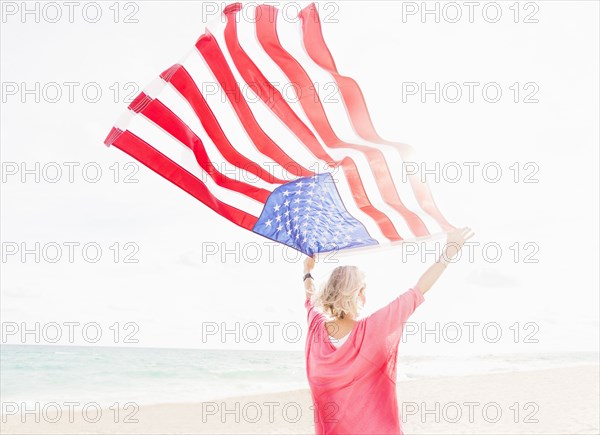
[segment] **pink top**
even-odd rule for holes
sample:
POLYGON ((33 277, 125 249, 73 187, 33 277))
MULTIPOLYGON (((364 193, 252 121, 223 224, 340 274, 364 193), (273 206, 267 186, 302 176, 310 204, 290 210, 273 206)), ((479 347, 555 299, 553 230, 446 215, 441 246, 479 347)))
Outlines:
POLYGON ((380 309, 368 316, 356 322, 346 341, 338 348, 331 343, 325 325, 326 317, 316 310, 308 297, 304 303, 307 309, 308 331, 305 350, 306 358, 306 369, 314 406, 315 426, 315 434, 338 434, 342 433, 363 434, 403 434, 401 427, 396 392, 396 369, 397 353, 405 322, 425 299, 419 289, 411 288, 380 309))

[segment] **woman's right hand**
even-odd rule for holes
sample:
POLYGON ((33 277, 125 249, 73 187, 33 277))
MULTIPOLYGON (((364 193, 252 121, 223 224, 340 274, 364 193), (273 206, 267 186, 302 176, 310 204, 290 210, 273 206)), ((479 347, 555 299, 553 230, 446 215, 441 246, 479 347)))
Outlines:
POLYGON ((447 238, 447 242, 445 250, 445 256, 448 260, 452 260, 460 251, 466 240, 470 239, 474 234, 472 230, 468 227, 464 227, 462 228, 456 229, 448 233, 447 238))

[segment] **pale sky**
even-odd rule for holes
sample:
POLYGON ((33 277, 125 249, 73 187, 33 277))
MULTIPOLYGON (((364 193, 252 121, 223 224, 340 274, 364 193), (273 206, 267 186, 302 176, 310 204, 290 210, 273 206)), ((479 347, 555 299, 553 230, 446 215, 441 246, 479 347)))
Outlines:
MULTIPOLYGON (((284 340, 283 329, 305 323, 301 257, 287 248, 266 246, 264 238, 235 226, 142 165, 133 176, 139 183, 124 183, 132 159, 115 148, 106 148, 102 142, 131 96, 184 55, 202 33, 214 2, 137 2, 138 10, 122 10, 117 24, 107 4, 98 23, 86 22, 76 10, 74 22, 40 23, 3 12, 1 52, 2 98, 2 238, 1 309, 4 343, 21 343, 20 334, 8 334, 13 326, 58 323, 66 333, 65 322, 98 323, 104 335, 98 344, 111 345, 115 321, 121 333, 117 344, 153 347, 303 349, 303 341, 284 340), (274 321, 274 342, 204 338, 213 321, 228 328, 249 328, 274 321), (89 242, 101 247, 103 256, 95 264, 85 260, 80 248, 89 242), (97 103, 84 100, 81 91, 89 83, 103 92, 97 103), (22 89, 35 89, 36 83, 48 92, 38 103, 22 89), (40 182, 31 173, 21 182, 22 163, 31 169, 39 162, 40 182), (21 261, 21 248, 32 249, 40 242, 40 262, 30 253, 21 261), (76 82, 74 102, 69 102, 67 82, 76 82), (62 247, 62 259, 52 264, 56 244, 62 247), (47 101, 54 97, 55 81, 63 94, 58 102, 47 101), (135 345, 122 340, 127 331, 140 341, 135 345), (75 246, 73 263, 68 260, 68 245, 75 246), (62 167, 63 174, 53 183, 56 167, 62 167), (140 22, 122 23, 128 13, 140 22), (85 181, 95 177, 98 166, 102 172, 98 182, 85 181), (72 182, 68 178, 68 166, 75 167, 72 182), (127 253, 139 262, 124 263, 127 253)), ((561 2, 535 2, 539 10, 522 7, 516 24, 506 3, 499 23, 488 23, 477 10, 472 24, 465 18, 455 23, 402 15, 401 3, 389 2, 322 4, 338 22, 323 23, 323 32, 340 72, 356 79, 363 89, 376 129, 386 138, 409 143, 431 162, 454 162, 465 170, 458 182, 428 180, 437 204, 452 224, 474 228, 474 261, 451 265, 411 320, 428 325, 471 322, 502 327, 503 339, 491 344, 477 336, 474 343, 406 343, 408 353, 559 351, 598 351, 598 226, 599 64, 598 3, 585 1, 561 2), (421 101, 418 95, 403 98, 402 83, 435 85, 477 83, 475 101, 421 101), (487 83, 497 84, 504 94, 496 104, 484 100, 480 90, 487 83), (480 167, 491 162, 504 171, 498 183, 486 181, 480 167), (499 246, 503 255, 497 263, 483 257, 481 245, 499 246), (466 162, 478 162, 473 181, 469 183, 466 162), (540 340, 534 344, 522 342, 528 332, 540 340), (521 334, 516 344, 511 336, 517 329, 521 334), (523 182, 527 175, 538 183, 523 182)), ((314 275, 323 280, 336 264, 356 264, 368 274, 367 314, 412 286, 434 258, 402 257, 400 247, 335 258, 327 264, 318 264, 314 275)), ((76 344, 88 344, 76 326, 76 344)))

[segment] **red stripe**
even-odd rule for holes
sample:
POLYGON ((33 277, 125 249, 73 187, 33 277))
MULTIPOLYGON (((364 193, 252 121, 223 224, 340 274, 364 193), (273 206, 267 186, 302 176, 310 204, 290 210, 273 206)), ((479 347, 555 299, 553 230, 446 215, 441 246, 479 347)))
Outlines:
POLYGON ((233 179, 223 174, 217 170, 211 161, 200 138, 184 122, 159 100, 151 99, 151 102, 145 106, 141 113, 161 128, 192 150, 198 163, 207 174, 214 180, 216 184, 225 188, 241 193, 264 204, 271 192, 239 180, 233 179))
MULTIPOLYGON (((389 141, 382 138, 376 131, 371 119, 361 88, 354 79, 339 74, 332 56, 323 37, 320 19, 316 5, 312 3, 300 11, 299 15, 302 25, 304 47, 312 60, 332 75, 337 83, 348 111, 352 125, 359 136, 368 141, 390 145, 395 147, 405 161, 410 158, 410 153, 414 151, 411 146, 407 144, 389 141)), ((446 220, 437 207, 427 183, 422 181, 416 174, 410 174, 409 180, 418 202, 422 209, 436 220, 445 231, 455 228, 446 220)))
POLYGON ((227 20, 225 31, 225 40, 230 54, 238 70, 246 82, 268 106, 308 148, 318 158, 325 161, 330 167, 337 167, 341 165, 344 171, 357 206, 374 220, 380 228, 385 237, 393 241, 402 239, 387 216, 372 205, 368 198, 356 166, 351 158, 347 157, 345 162, 335 160, 326 152, 321 144, 312 132, 289 105, 277 89, 267 79, 243 49, 240 44, 238 39, 235 13, 242 7, 238 3, 227 6, 224 10, 227 20))
POLYGON ((372 217, 381 230, 385 237, 392 241, 402 240, 402 238, 397 232, 393 224, 386 214, 374 207, 369 200, 366 192, 363 187, 363 184, 360 178, 359 172, 353 160, 349 157, 346 157, 340 162, 348 182, 352 189, 354 198, 357 205, 362 211, 372 217))
POLYGON ((315 173, 304 167, 290 157, 264 132, 256 120, 237 83, 234 76, 229 67, 225 58, 214 37, 208 30, 196 41, 196 46, 217 79, 231 104, 256 147, 264 154, 280 165, 289 172, 299 177, 303 177, 315 175, 315 173))
POLYGON ((123 131, 113 126, 105 139, 103 143, 108 147, 112 145, 115 140, 123 133, 123 131))
POLYGON ((232 164, 245 170, 255 175, 268 183, 283 184, 291 180, 284 180, 277 177, 262 168, 260 164, 249 159, 235 149, 226 136, 221 126, 188 71, 181 65, 177 65, 176 70, 172 67, 161 74, 162 78, 172 84, 177 91, 187 100, 196 114, 204 129, 225 159, 232 164))
POLYGON ((170 181, 209 207, 216 212, 239 226, 251 231, 258 218, 221 201, 214 196, 203 182, 131 132, 126 130, 115 139, 112 144, 166 179, 170 181))
POLYGON ((429 235, 430 233, 418 215, 407 209, 402 202, 396 189, 383 153, 378 149, 345 142, 338 138, 330 125, 318 95, 309 76, 299 63, 280 44, 276 28, 276 18, 278 9, 269 5, 262 4, 256 7, 255 17, 258 40, 268 55, 278 64, 290 81, 299 85, 301 94, 299 100, 306 114, 326 145, 333 148, 349 148, 361 151, 367 158, 376 180, 378 188, 385 202, 401 214, 409 226, 413 234, 418 237, 429 235))

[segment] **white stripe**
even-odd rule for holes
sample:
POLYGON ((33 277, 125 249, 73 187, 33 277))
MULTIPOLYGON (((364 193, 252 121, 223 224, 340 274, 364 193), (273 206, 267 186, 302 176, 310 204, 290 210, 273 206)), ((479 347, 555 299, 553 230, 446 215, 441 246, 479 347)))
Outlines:
MULTIPOLYGON (((242 155, 253 162, 263 170, 278 178, 286 180, 283 176, 284 172, 275 165, 269 164, 269 159, 257 150, 245 131, 233 109, 225 97, 224 92, 202 57, 198 50, 194 50, 182 64, 202 94, 217 121, 233 148, 242 155)), ((199 120, 192 124, 193 130, 205 143, 207 150, 211 149, 211 157, 223 167, 231 177, 236 177, 244 181, 256 181, 257 185, 272 191, 276 186, 265 181, 243 168, 231 164, 224 158, 208 134, 204 129, 199 120)), ((199 118, 184 98, 181 99, 185 102, 190 111, 186 114, 183 110, 176 112, 183 116, 186 121, 199 118)))
POLYGON ((257 217, 260 215, 264 204, 249 197, 243 194, 217 185, 212 179, 200 166, 196 160, 192 150, 177 140, 143 115, 139 115, 132 118, 129 124, 128 130, 149 144, 154 148, 169 158, 203 182, 214 196, 221 201, 257 217))
POLYGON ((170 83, 162 91, 156 99, 166 106, 177 116, 199 137, 202 142, 210 160, 214 165, 218 171, 229 177, 239 181, 245 182, 267 190, 271 191, 278 185, 266 182, 256 175, 227 161, 220 152, 208 134, 204 129, 198 117, 189 103, 170 83))
POLYGON ((249 136, 231 103, 199 51, 195 51, 195 55, 186 60, 185 67, 195 79, 197 77, 202 78, 200 84, 199 88, 208 104, 225 133, 234 148, 264 169, 279 178, 288 181, 298 178, 269 157, 259 151, 249 136))
MULTIPOLYGON (((294 87, 276 64, 263 49, 258 40, 256 33, 256 24, 247 20, 239 19, 236 23, 238 38, 240 45, 267 79, 284 97, 292 109, 302 121, 313 133, 315 137, 320 138, 304 112, 295 92, 294 87)), ((223 23, 220 22, 213 25, 216 37, 222 35, 225 25, 223 17, 223 23)))
MULTIPOLYGON (((416 197, 409 179, 405 172, 406 167, 400 153, 391 145, 379 144, 378 146, 385 156, 399 196, 405 206, 419 216, 425 225, 432 234, 442 229, 437 221, 424 211, 419 204, 416 197)), ((415 155, 413 159, 418 166, 418 161, 415 155)))
POLYGON ((160 77, 157 77, 144 88, 143 91, 145 94, 154 99, 161 93, 166 86, 166 82, 160 77))
MULTIPOLYGON (((237 68, 226 45, 223 32, 226 24, 222 23, 220 25, 214 24, 211 31, 220 46, 225 58, 231 69, 238 84, 243 89, 243 95, 258 123, 265 133, 287 154, 294 160, 307 169, 315 171, 323 167, 322 161, 314 156, 310 150, 293 134, 285 124, 263 101, 254 91, 252 87, 247 84, 237 68)), ((242 47, 251 59, 253 59, 256 51, 263 50, 256 46, 251 48, 242 47)))
POLYGON ((131 120, 135 115, 136 117, 136 113, 131 110, 127 109, 125 111, 121 113, 121 114, 113 126, 123 131, 127 130, 129 124, 131 120))
POLYGON ((332 171, 332 176, 336 182, 336 186, 341 198, 349 213, 363 224, 372 238, 376 239, 381 245, 389 242, 373 218, 359 208, 358 207, 354 199, 347 179, 344 172, 343 168, 340 166, 332 171))

